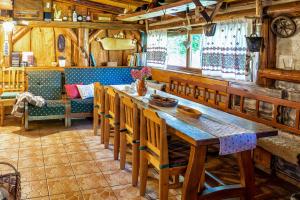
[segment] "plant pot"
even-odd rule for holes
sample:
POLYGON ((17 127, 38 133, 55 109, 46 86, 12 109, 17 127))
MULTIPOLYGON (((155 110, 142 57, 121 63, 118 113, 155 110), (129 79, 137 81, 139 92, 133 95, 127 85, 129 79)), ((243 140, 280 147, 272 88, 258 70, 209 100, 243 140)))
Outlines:
POLYGON ((259 52, 262 46, 263 42, 263 37, 259 37, 255 34, 252 34, 248 37, 246 37, 247 45, 248 48, 250 52, 259 52))
POLYGON ((136 88, 137 86, 137 92, 139 96, 145 96, 147 92, 147 88, 146 85, 145 80, 138 80, 137 84, 136 88))
POLYGON ((58 60, 59 64, 59 67, 65 67, 66 65, 66 59, 60 59, 58 60))

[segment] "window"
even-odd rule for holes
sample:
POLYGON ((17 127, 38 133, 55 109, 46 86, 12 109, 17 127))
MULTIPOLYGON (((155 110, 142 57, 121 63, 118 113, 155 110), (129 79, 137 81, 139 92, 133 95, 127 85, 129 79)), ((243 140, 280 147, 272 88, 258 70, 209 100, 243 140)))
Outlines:
POLYGON ((168 34, 167 53, 168 56, 167 63, 168 66, 185 67, 186 67, 187 51, 185 44, 187 40, 187 35, 185 34, 178 34, 176 35, 172 34, 168 34))
POLYGON ((202 54, 202 34, 195 34, 191 35, 191 68, 196 68, 200 69, 201 68, 202 54))

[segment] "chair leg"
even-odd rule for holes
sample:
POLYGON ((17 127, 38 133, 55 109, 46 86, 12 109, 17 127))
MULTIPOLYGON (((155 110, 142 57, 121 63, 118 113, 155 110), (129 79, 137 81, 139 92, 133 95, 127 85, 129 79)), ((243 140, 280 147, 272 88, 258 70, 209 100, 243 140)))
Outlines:
POLYGON ((25 130, 28 130, 29 126, 29 118, 28 109, 28 105, 26 102, 25 104, 24 108, 25 106, 24 120, 24 124, 25 130))
POLYGON ((144 154, 145 153, 141 151, 140 164, 140 196, 145 196, 146 188, 147 179, 148 169, 148 161, 144 154))
POLYGON ((108 120, 106 118, 105 122, 105 126, 104 137, 104 145, 105 149, 108 149, 109 147, 110 130, 111 128, 108 120))
POLYGON ((120 127, 116 125, 114 128, 114 160, 118 160, 119 156, 120 146, 120 127))
POLYGON ((126 148, 127 144, 126 137, 126 133, 121 133, 120 136, 120 169, 123 170, 125 169, 126 157, 126 148))
POLYGON ((94 135, 97 135, 99 125, 99 121, 98 108, 94 108, 93 119, 93 125, 94 135))
POLYGON ((105 130, 105 118, 102 114, 101 117, 100 127, 101 139, 101 144, 104 144, 104 140, 105 130))
POLYGON ((138 154, 140 154, 139 149, 139 144, 135 143, 132 146, 132 184, 133 186, 137 186, 138 182, 139 166, 139 159, 140 155, 138 154))
POLYGON ((159 199, 162 200, 167 200, 168 198, 169 182, 169 169, 161 169, 159 172, 159 199))
POLYGON ((1 120, 0 125, 3 126, 4 124, 5 112, 5 108, 2 104, 0 107, 1 120))

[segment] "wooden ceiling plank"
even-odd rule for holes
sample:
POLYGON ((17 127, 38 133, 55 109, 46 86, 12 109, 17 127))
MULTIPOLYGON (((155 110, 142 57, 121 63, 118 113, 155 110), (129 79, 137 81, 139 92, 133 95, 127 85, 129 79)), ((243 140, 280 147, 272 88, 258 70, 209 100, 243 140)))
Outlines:
MULTIPOLYGON (((170 14, 178 13, 179 12, 186 11, 187 8, 191 9, 195 9, 195 5, 192 0, 182 0, 177 2, 168 4, 166 5, 150 9, 146 11, 142 11, 124 15, 117 17, 118 20, 127 21, 136 21, 141 20, 148 19, 165 15, 170 14)), ((217 2, 218 1, 211 0, 207 0, 205 1, 201 1, 203 6, 207 6, 216 4, 217 2)))
POLYGON ((60 2, 68 4, 72 4, 74 5, 81 6, 97 10, 102 10, 100 11, 108 12, 114 14, 120 14, 124 13, 124 8, 122 8, 105 4, 91 1, 79 0, 56 0, 56 2, 60 2))

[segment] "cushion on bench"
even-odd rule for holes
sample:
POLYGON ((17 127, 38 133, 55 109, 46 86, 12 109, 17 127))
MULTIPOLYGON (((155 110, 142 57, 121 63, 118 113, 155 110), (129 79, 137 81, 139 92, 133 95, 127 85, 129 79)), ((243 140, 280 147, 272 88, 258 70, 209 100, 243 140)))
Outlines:
POLYGON ((46 105, 40 108, 35 106, 29 105, 28 106, 28 110, 29 116, 47 116, 60 115, 64 115, 65 113, 65 104, 63 101, 59 100, 47 100, 46 103, 46 105))
POLYGON ((71 102, 71 112, 74 113, 89 113, 93 112, 93 104, 94 98, 92 98, 84 99, 84 100, 80 98, 76 99, 72 99, 71 102))
POLYGON ((278 136, 259 139, 258 142, 258 146, 279 157, 291 163, 298 165, 298 159, 297 157, 300 153, 300 136, 293 135, 290 133, 279 131, 279 132, 278 136))

